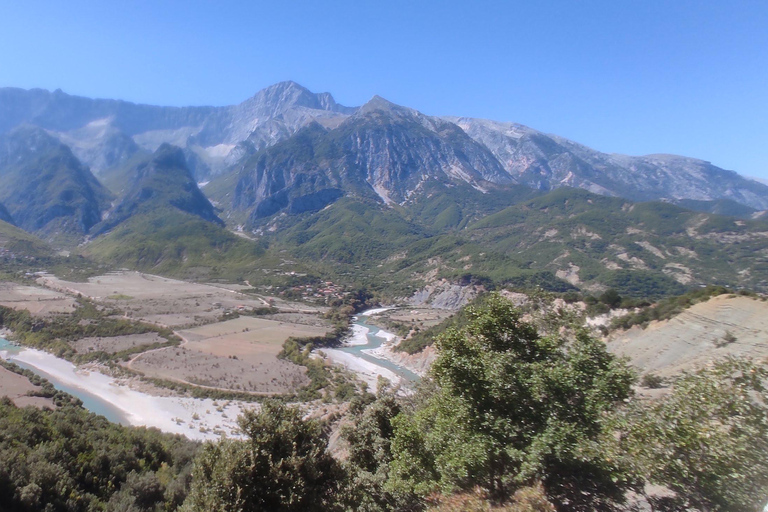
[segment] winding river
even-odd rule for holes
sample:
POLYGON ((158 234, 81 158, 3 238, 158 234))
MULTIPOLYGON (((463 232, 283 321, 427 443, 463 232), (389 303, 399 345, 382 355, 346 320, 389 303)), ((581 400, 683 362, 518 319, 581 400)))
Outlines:
POLYGON ((353 333, 346 345, 338 349, 377 366, 384 368, 396 374, 407 382, 415 382, 419 380, 419 376, 406 368, 396 364, 389 360, 372 355, 371 351, 379 348, 393 336, 391 334, 368 322, 369 318, 376 313, 390 308, 379 308, 365 311, 355 317, 352 326, 353 333))
MULTIPOLYGON (((127 413, 99 395, 89 392, 86 385, 74 386, 73 382, 83 382, 81 371, 67 361, 42 352, 18 346, 0 336, 0 356, 46 379, 56 388, 80 399, 86 409, 103 416, 112 422, 126 425, 130 424, 127 413), (56 367, 55 374, 45 370, 52 365, 56 367), (41 362, 44 356, 47 362, 41 362)), ((335 350, 348 354, 348 357, 359 359, 369 366, 377 367, 390 375, 394 374, 407 382, 419 381, 419 376, 409 370, 386 359, 371 354, 394 336, 367 322, 370 316, 383 309, 363 311, 354 321, 352 327, 353 334, 349 339, 346 345, 335 350)), ((106 380, 111 378, 93 373, 90 378, 106 380)), ((110 389, 118 390, 118 387, 110 386, 110 389)), ((159 401, 172 399, 158 398, 159 401)))
POLYGON ((84 407, 90 411, 103 416, 112 422, 124 425, 129 425, 126 415, 121 411, 108 402, 82 388, 69 385, 62 382, 56 377, 39 368, 17 359, 18 354, 26 349, 13 344, 3 338, 0 338, 0 355, 4 359, 8 360, 25 369, 27 369, 48 380, 57 389, 76 397, 82 401, 84 407))

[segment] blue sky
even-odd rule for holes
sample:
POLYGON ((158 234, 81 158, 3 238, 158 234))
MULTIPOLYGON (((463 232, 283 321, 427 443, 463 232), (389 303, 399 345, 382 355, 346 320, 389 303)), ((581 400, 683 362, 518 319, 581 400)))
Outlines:
POLYGON ((673 153, 701 158, 749 176, 768 178, 768 3, 764 1, 687 0, 437 1, 194 1, 0 1, 0 86, 59 88, 68 93, 167 105, 235 104, 274 82, 291 79, 317 92, 330 91, 340 103, 359 106, 375 94, 433 115, 462 115, 517 122, 578 141, 601 151, 632 154, 673 153))

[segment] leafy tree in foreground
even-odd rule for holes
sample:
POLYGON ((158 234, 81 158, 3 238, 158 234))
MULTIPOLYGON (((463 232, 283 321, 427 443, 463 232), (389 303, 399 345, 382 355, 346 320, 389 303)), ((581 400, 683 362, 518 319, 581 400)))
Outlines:
POLYGON ((392 459, 391 444, 393 433, 392 419, 401 412, 401 404, 394 389, 380 385, 376 395, 368 394, 358 395, 351 401, 349 410, 351 422, 342 428, 342 437, 347 441, 349 448, 349 455, 346 461, 346 468, 349 475, 348 487, 345 493, 345 500, 349 509, 361 512, 373 512, 393 510, 412 510, 421 508, 421 501, 411 493, 397 493, 388 488, 389 470, 392 459))
POLYGON ((619 417, 619 427, 623 432, 621 442, 631 460, 638 465, 638 472, 649 476, 650 482, 671 488, 677 496, 666 507, 677 510, 732 511, 759 511, 768 498, 768 391, 765 386, 768 376, 768 370, 747 360, 727 359, 697 373, 684 376, 675 383, 673 393, 659 400, 636 403, 619 417))
POLYGON ((302 410, 269 399, 263 403, 259 412, 247 411, 239 419, 240 427, 247 436, 246 440, 224 440, 206 445, 195 463, 192 488, 183 509, 187 511, 245 511, 336 511, 337 492, 343 481, 343 472, 335 460, 327 451, 327 434, 317 420, 304 420, 302 410))
POLYGON ((494 500, 506 500, 520 487, 542 481, 549 497, 564 510, 603 510, 620 500, 630 482, 624 469, 606 455, 600 444, 610 435, 604 425, 607 413, 630 396, 634 375, 629 368, 606 351, 604 344, 579 330, 570 336, 556 332, 545 337, 540 336, 534 327, 523 321, 513 304, 499 295, 493 295, 483 309, 470 308, 468 325, 462 330, 451 329, 437 340, 439 355, 430 372, 439 388, 410 414, 402 414, 394 420, 390 487, 423 495, 437 490, 448 492, 482 486, 494 500))

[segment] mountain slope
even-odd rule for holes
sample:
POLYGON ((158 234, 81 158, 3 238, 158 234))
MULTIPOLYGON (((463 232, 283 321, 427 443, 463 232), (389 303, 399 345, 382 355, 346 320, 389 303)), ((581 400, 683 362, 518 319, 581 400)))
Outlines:
POLYGON ((273 144, 288 137, 304 126, 315 120, 330 126, 335 125, 354 110, 336 103, 329 93, 314 94, 294 82, 282 82, 261 90, 251 98, 237 105, 221 107, 165 107, 135 104, 117 100, 93 99, 68 95, 60 91, 50 92, 38 89, 26 90, 0 87, 0 134, 25 123, 41 126, 72 147, 73 151, 98 174, 102 171, 119 165, 139 150, 154 151, 164 142, 190 149, 199 159, 195 175, 201 179, 234 163, 243 155, 273 144))
POLYGON ((488 147, 508 172, 520 182, 532 187, 544 190, 565 186, 582 188, 599 194, 623 197, 636 201, 690 199, 704 201, 730 199, 759 210, 768 209, 768 186, 745 178, 732 171, 723 170, 705 161, 673 155, 652 155, 637 157, 602 153, 564 138, 545 134, 519 124, 498 122, 480 119, 451 117, 445 118, 455 123, 474 139, 488 147))
MULTIPOLYGON (((603 153, 558 136, 545 134, 518 124, 468 118, 425 116, 411 109, 395 106, 377 97, 358 109, 339 105, 329 93, 315 94, 294 82, 282 82, 264 89, 240 104, 222 107, 159 107, 112 100, 82 98, 59 92, 0 88, 0 134, 26 122, 38 125, 71 147, 76 156, 100 176, 111 169, 124 167, 134 156, 154 151, 164 142, 182 147, 196 181, 207 181, 221 173, 237 168, 246 158, 293 136, 314 123, 335 134, 322 142, 343 153, 322 172, 362 174, 352 179, 360 190, 372 187, 385 202, 401 203, 419 193, 419 177, 426 176, 465 181, 484 189, 483 181, 498 185, 517 183, 545 191, 564 186, 576 187, 600 194, 627 198, 635 201, 688 199, 699 201, 732 200, 757 210, 768 210, 768 187, 698 159, 668 155, 629 156, 603 153), (380 129, 349 130, 351 124, 361 128, 362 117, 380 129), (343 138, 350 135, 358 138, 344 143, 343 138), (423 164, 423 171, 414 169, 423 164)), ((338 178, 299 168, 279 170, 283 175, 304 176, 294 183, 300 188, 346 190, 338 178)), ((287 178, 283 194, 272 187, 255 202, 268 200, 267 210, 277 211, 287 207, 293 197, 306 196, 306 191, 291 191, 294 182, 287 178)), ((336 192, 309 201, 314 204, 327 203, 336 192)), ((285 166, 293 162, 273 162, 285 166)))
POLYGON ((534 268, 547 269, 581 287, 593 281, 623 289, 624 293, 642 295, 661 295, 664 289, 678 285, 719 284, 768 290, 768 223, 695 212, 663 202, 635 203, 622 199, 595 195, 585 191, 563 188, 541 197, 512 206, 469 226, 466 232, 467 238, 490 250, 514 254, 534 268))
POLYGON ((329 130, 314 123, 287 140, 256 154, 239 167, 236 179, 226 178, 235 189, 221 191, 217 198, 225 209, 246 211, 252 223, 283 210, 290 213, 318 210, 344 195, 374 198, 386 204, 403 204, 429 182, 438 182, 447 188, 463 182, 481 190, 514 182, 487 149, 475 142, 453 124, 393 104, 376 96, 336 128, 329 130))
POLYGON ((0 220, 0 259, 7 258, 15 260, 29 258, 45 258, 53 255, 53 251, 51 247, 40 239, 4 221, 0 220))
POLYGON ((57 244, 73 245, 101 219, 101 212, 108 206, 110 194, 77 159, 68 148, 37 127, 23 127, 0 137, 0 200, 7 208, 18 226, 57 244))
POLYGON ((202 194, 187 167, 182 149, 163 144, 153 155, 130 170, 133 175, 126 193, 106 215, 103 221, 93 229, 92 235, 97 236, 111 229, 135 215, 154 212, 154 210, 172 208, 194 215, 206 221, 223 226, 223 222, 217 217, 208 199, 202 194))
POLYGON ((465 188, 457 193, 468 197, 465 202, 454 201, 451 196, 433 195, 434 203, 421 204, 417 212, 409 207, 387 206, 375 200, 349 197, 341 199, 319 212, 276 216, 257 232, 271 247, 320 274, 362 283, 390 297, 407 297, 423 287, 441 280, 489 287, 540 288, 561 292, 579 288, 596 294, 612 286, 625 296, 654 298, 679 293, 706 283, 768 291, 768 222, 748 220, 687 210, 668 203, 655 202, 641 203, 593 194, 579 189, 561 188, 545 194, 508 196, 476 193, 491 200, 491 209, 505 201, 511 205, 485 217, 465 188), (458 206, 464 212, 479 212, 480 219, 463 218, 451 207, 458 206), (439 226, 437 219, 455 218, 439 226))
POLYGON ((194 279, 208 279, 215 278, 240 279, 242 275, 260 270, 259 261, 265 250, 262 244, 244 239, 229 232, 216 224, 175 208, 159 208, 151 211, 139 213, 130 217, 109 232, 95 239, 78 249, 83 256, 118 267, 124 267, 166 275, 194 279))
POLYGON ((13 218, 4 205, 0 204, 0 221, 2 221, 10 224, 14 224, 13 218))

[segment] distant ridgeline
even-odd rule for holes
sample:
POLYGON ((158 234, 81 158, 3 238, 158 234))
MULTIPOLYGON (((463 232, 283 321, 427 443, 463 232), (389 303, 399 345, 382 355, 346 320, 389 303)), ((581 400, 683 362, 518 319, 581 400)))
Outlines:
POLYGON ((406 296, 435 279, 491 287, 541 288, 554 291, 615 289, 625 296, 664 296, 704 284, 768 290, 768 223, 761 218, 768 207, 768 187, 700 160, 669 155, 635 157, 601 153, 571 141, 517 124, 467 118, 428 116, 377 97, 360 107, 339 106, 329 93, 316 94, 290 81, 266 88, 239 105, 223 107, 160 107, 71 96, 59 91, 0 89, 0 258, 22 258, 63 249, 96 262, 191 278, 263 281, 297 273, 360 284, 390 297, 406 296))

